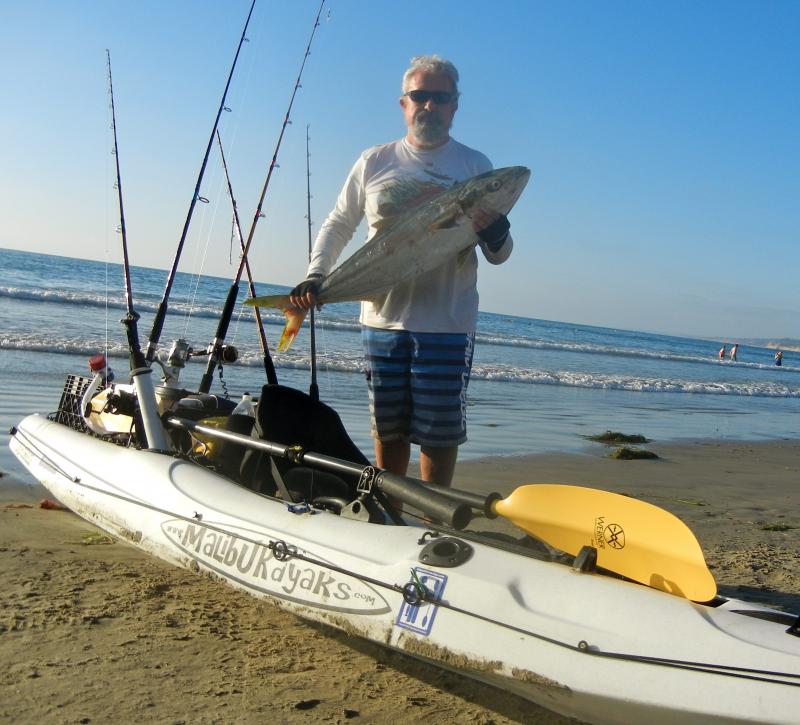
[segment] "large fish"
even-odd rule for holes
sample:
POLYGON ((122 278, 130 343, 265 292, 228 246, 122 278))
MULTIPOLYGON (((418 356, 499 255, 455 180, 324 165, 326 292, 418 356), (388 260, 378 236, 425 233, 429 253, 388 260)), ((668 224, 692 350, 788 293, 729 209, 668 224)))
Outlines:
MULTIPOLYGON (((520 166, 497 169, 471 178, 453 186, 401 216, 388 227, 380 231, 328 275, 319 286, 317 298, 319 304, 378 299, 393 287, 436 268, 444 262, 476 244, 478 239, 472 227, 471 216, 475 209, 493 210, 505 215, 511 210, 529 180, 531 170, 520 166)), ((286 324, 278 346, 279 351, 288 350, 298 333, 308 311, 291 307, 288 295, 271 295, 246 300, 245 305, 284 309, 286 324)))

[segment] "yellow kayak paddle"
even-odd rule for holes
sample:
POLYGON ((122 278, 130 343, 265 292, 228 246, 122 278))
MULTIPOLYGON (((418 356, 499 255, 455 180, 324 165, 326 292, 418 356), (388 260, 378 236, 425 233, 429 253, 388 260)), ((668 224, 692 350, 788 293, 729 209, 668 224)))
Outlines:
POLYGON ((618 494, 584 487, 556 484, 532 484, 519 487, 506 498, 490 503, 491 510, 551 546, 574 556, 586 545, 597 549, 597 565, 654 588, 698 602, 711 601, 716 595, 716 583, 707 566, 700 546, 691 530, 676 516, 652 504, 618 494))

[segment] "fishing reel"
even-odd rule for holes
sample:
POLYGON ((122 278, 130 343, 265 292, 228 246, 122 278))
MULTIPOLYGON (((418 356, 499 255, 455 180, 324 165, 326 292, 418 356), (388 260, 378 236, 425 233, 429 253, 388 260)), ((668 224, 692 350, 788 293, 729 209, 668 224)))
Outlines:
POLYGON ((219 363, 230 364, 236 362, 239 357, 238 349, 234 346, 229 344, 225 344, 217 346, 215 343, 211 343, 202 353, 197 353, 207 356, 213 355, 218 350, 219 357, 218 359, 219 363))
MULTIPOLYGON (((202 350, 194 350, 185 339, 179 338, 174 341, 166 358, 166 362, 156 359, 163 371, 163 385, 171 387, 177 387, 180 374, 191 357, 206 356, 213 354, 215 350, 215 343, 211 343, 208 347, 202 350)), ((222 344, 218 347, 219 355, 219 361, 226 364, 235 363, 239 357, 238 349, 234 346, 222 344)))
POLYGON ((231 345, 223 345, 221 349, 221 361, 227 363, 232 363, 237 361, 239 356, 238 350, 235 346, 231 345))
POLYGON ((166 359, 166 363, 156 357, 154 361, 163 369, 162 384, 168 387, 177 387, 181 370, 184 368, 189 358, 194 352, 186 340, 181 338, 174 341, 166 359))

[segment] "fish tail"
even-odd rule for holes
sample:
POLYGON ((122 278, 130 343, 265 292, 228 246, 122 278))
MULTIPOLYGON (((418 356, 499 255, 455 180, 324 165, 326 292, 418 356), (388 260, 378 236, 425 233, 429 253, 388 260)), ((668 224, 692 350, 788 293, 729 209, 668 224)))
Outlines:
POLYGON ((280 352, 286 352, 291 346, 298 334, 307 314, 307 310, 302 310, 292 307, 285 307, 283 311, 286 319, 286 323, 281 336, 277 349, 280 352))

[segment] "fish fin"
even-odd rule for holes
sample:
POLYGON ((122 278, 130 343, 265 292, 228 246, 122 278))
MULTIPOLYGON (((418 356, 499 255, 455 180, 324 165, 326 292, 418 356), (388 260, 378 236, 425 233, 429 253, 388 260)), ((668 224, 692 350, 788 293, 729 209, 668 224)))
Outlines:
POLYGON ((291 307, 287 307, 283 309, 286 320, 286 323, 277 347, 278 352, 284 352, 288 351, 298 334, 305 318, 307 314, 307 310, 301 310, 291 307))
POLYGON ((251 298, 244 301, 244 305, 255 307, 284 308, 289 305, 289 299, 288 295, 270 295, 251 298))
POLYGON ((432 230, 451 229, 457 227, 457 220, 461 214, 458 213, 454 213, 449 216, 445 217, 434 222, 429 228, 432 230))

